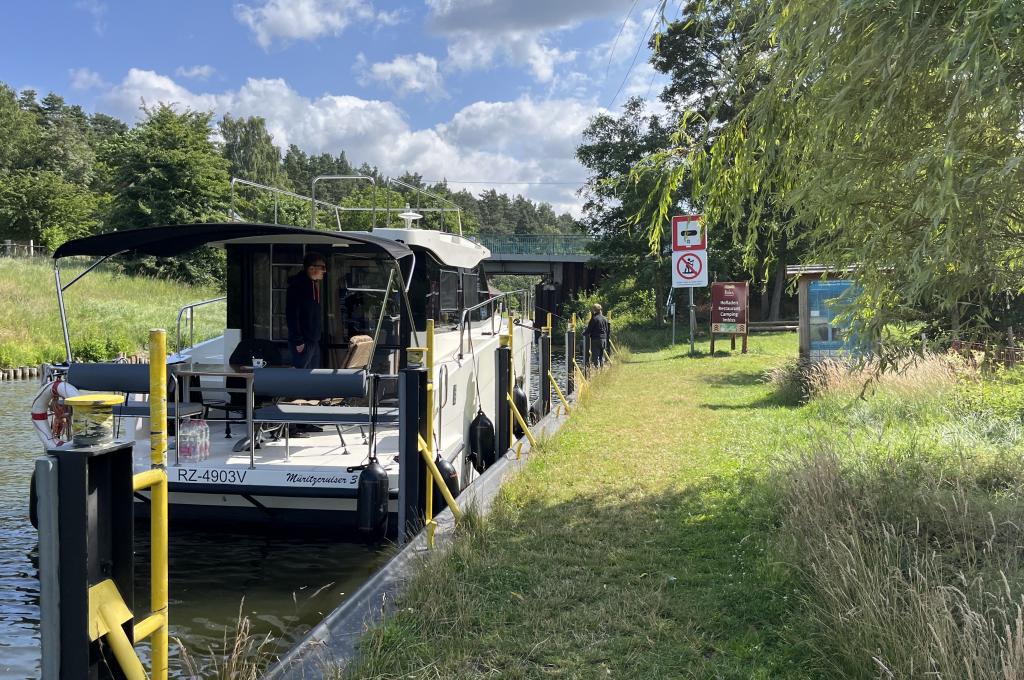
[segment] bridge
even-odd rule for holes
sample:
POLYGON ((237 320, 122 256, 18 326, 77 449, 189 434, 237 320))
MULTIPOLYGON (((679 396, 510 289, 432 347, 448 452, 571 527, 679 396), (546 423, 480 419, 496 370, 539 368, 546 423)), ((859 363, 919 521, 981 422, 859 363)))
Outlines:
POLYGON ((506 274, 542 276, 542 280, 536 287, 537 307, 560 314, 564 302, 580 291, 592 289, 598 280, 600 273, 592 264, 594 258, 587 247, 594 241, 590 236, 578 234, 483 234, 472 237, 491 251, 491 257, 484 262, 484 269, 490 276, 506 274))

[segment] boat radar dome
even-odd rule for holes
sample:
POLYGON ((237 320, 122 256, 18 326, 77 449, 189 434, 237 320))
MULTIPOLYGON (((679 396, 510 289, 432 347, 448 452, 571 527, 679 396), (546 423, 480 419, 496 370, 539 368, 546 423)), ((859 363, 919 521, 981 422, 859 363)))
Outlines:
POLYGON ((407 202, 405 207, 405 211, 399 214, 398 217, 405 221, 405 228, 412 228, 412 222, 422 218, 422 215, 411 210, 411 209, 407 202))

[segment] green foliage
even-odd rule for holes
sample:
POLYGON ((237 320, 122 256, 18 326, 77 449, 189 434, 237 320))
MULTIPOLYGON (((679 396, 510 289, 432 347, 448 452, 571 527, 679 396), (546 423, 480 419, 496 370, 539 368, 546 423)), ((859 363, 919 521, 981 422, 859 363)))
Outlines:
POLYGON ((1005 302, 1024 291, 1021 251, 1024 214, 1024 138, 1020 135, 1024 87, 1019 76, 1024 68, 1024 7, 997 0, 876 3, 871 1, 782 3, 722 0, 700 4, 701 15, 731 12, 736 38, 721 79, 735 83, 735 91, 754 91, 714 139, 707 130, 698 139, 681 126, 673 149, 653 159, 664 179, 658 198, 664 205, 667 192, 692 179, 693 194, 713 220, 729 224, 748 247, 761 235, 786 236, 807 246, 809 259, 841 267, 852 266, 863 292, 854 311, 860 337, 866 342, 878 341, 891 321, 923 318, 940 327, 979 332, 1008 324, 1005 302))
POLYGON ((273 142, 273 138, 267 130, 265 121, 262 117, 236 118, 226 113, 217 126, 223 141, 223 154, 229 164, 228 170, 231 176, 244 178, 261 184, 272 185, 276 184, 280 171, 280 152, 273 142))
MULTIPOLYGON (((124 229, 165 224, 185 224, 223 220, 226 214, 229 183, 228 164, 208 136, 211 114, 189 111, 178 113, 169 105, 162 104, 148 111, 145 120, 106 149, 113 172, 113 196, 109 213, 109 224, 124 229)), ((189 282, 208 284, 223 281, 223 254, 203 247, 189 256, 160 261, 155 258, 141 258, 129 266, 129 272, 165 276, 189 282)))
POLYGON ((7 173, 0 173, 0 221, 5 237, 24 242, 31 240, 51 250, 67 240, 89 235, 96 230, 105 197, 82 186, 71 183, 52 171, 47 170, 37 171, 20 170, 7 173))

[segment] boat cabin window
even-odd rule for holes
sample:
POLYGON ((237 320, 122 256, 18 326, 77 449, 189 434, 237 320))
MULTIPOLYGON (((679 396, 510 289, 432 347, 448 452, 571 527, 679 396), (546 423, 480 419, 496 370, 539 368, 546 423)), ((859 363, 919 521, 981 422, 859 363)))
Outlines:
POLYGON ((460 285, 460 272, 441 269, 440 276, 439 299, 440 303, 438 324, 444 326, 457 325, 460 321, 459 317, 460 307, 459 303, 460 285))
MULTIPOLYGON (((287 346, 288 337, 286 303, 289 280, 300 271, 305 254, 310 251, 321 252, 328 266, 321 289, 324 314, 323 364, 325 368, 344 368, 349 352, 349 338, 360 335, 378 338, 377 350, 373 358, 373 369, 383 373, 397 371, 397 360, 401 346, 399 335, 400 297, 394 292, 388 301, 384 299, 391 262, 371 253, 354 253, 317 245, 289 244, 236 246, 228 246, 228 327, 241 329, 241 337, 270 340, 283 349, 287 346), (379 335, 377 329, 383 305, 385 309, 379 335)), ((397 287, 397 279, 391 286, 397 287)))

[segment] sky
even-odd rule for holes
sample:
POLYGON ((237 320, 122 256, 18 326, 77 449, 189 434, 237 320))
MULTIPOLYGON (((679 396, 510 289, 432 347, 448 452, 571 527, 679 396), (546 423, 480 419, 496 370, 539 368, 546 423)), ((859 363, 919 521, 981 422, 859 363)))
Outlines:
POLYGON ((4 2, 4 39, 0 44, 0 79, 11 87, 62 94, 68 102, 134 122, 142 116, 141 105, 161 102, 222 115, 263 116, 279 148, 294 144, 311 153, 344 151, 350 162, 375 165, 388 176, 417 171, 428 181, 447 179, 454 188, 520 193, 578 216, 581 202, 576 193, 587 174, 573 156, 590 117, 602 111, 617 112, 630 95, 650 99, 654 109, 665 78, 650 67, 646 36, 657 26, 656 0, 246 0, 234 3, 193 0, 150 2, 103 0, 4 2))

